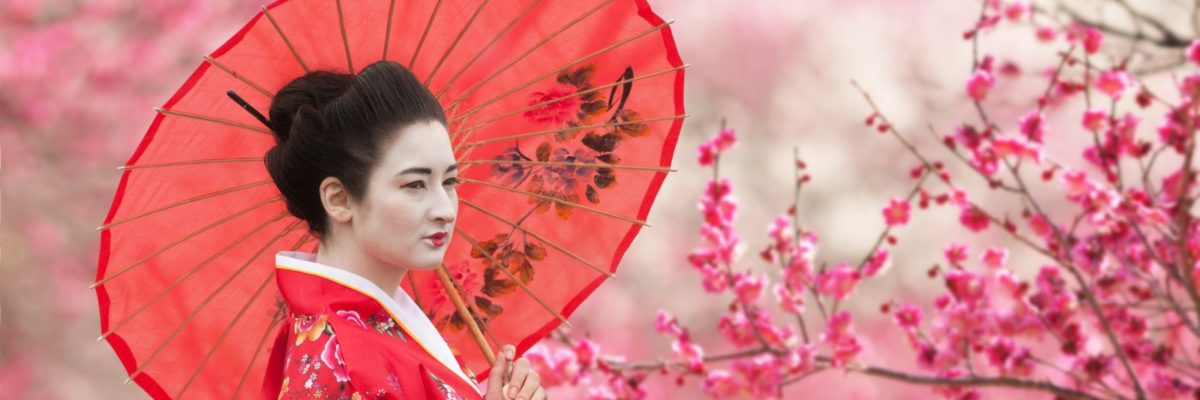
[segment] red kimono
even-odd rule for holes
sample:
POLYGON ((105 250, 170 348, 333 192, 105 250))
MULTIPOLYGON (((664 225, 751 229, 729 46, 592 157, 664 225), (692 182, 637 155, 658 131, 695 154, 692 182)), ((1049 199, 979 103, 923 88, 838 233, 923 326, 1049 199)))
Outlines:
POLYGON ((369 280, 345 270, 315 262, 315 254, 302 252, 281 252, 276 255, 276 280, 288 313, 276 336, 262 390, 266 399, 415 399, 426 400, 483 399, 471 370, 465 368, 427 317, 402 289, 397 288, 391 296, 369 280))

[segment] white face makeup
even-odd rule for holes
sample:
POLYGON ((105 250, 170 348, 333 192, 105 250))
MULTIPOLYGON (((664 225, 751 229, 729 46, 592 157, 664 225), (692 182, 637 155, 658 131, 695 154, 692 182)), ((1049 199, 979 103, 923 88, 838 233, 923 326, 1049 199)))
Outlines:
POLYGON ((440 266, 454 231, 454 224, 458 210, 457 183, 457 167, 447 130, 439 121, 418 123, 403 128, 381 155, 381 160, 369 179, 367 193, 353 209, 353 238, 368 258, 402 269, 428 270, 440 266))

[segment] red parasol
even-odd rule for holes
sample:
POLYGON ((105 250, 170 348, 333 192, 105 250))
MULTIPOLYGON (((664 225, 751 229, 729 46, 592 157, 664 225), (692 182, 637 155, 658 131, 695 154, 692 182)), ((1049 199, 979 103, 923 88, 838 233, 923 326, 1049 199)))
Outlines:
MULTIPOLYGON (((613 272, 642 225, 670 165, 683 116, 683 68, 669 28, 642 0, 530 1, 515 5, 485 1, 371 1, 283 0, 266 7, 204 61, 163 106, 126 166, 110 211, 103 226, 96 285, 102 332, 134 381, 154 397, 228 398, 255 393, 264 373, 268 339, 281 319, 273 277, 276 251, 316 248, 302 221, 289 215, 261 160, 274 141, 267 127, 225 95, 231 89, 260 111, 269 108, 273 92, 306 72, 321 69, 348 72, 383 58, 403 63, 420 76, 446 109, 462 184, 456 232, 441 270, 452 279, 456 290, 446 291, 435 273, 413 272, 402 283, 454 348, 469 349, 484 337, 494 346, 514 342, 521 353, 555 328, 613 272), (462 318, 451 299, 457 295, 473 318, 462 318), (470 319, 477 321, 481 334, 471 334, 470 319)), ((486 374, 488 350, 462 352, 468 367, 486 374)))

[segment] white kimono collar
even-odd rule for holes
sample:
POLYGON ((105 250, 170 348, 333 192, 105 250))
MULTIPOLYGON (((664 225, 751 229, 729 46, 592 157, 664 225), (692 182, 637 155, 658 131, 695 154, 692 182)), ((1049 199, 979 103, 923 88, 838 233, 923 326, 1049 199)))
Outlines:
POLYGON ((435 358, 460 377, 479 393, 479 389, 463 372, 445 340, 426 315, 401 287, 397 287, 391 296, 386 295, 384 290, 366 278, 346 270, 315 262, 316 254, 298 251, 281 251, 276 254, 276 266, 280 268, 308 273, 326 278, 356 290, 372 298, 387 309, 390 313, 401 320, 396 322, 403 325, 435 358))

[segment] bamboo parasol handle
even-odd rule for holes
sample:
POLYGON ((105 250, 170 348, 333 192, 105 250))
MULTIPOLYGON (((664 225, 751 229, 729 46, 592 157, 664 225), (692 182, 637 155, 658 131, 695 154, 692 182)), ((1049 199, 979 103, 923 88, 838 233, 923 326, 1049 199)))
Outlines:
POLYGON ((470 313, 451 280, 444 264, 436 268, 436 273, 442 286, 446 291, 450 299, 455 306, 458 314, 465 321, 469 327, 477 344, 488 361, 489 365, 494 365, 495 361, 495 354, 486 341, 475 319, 470 313))

